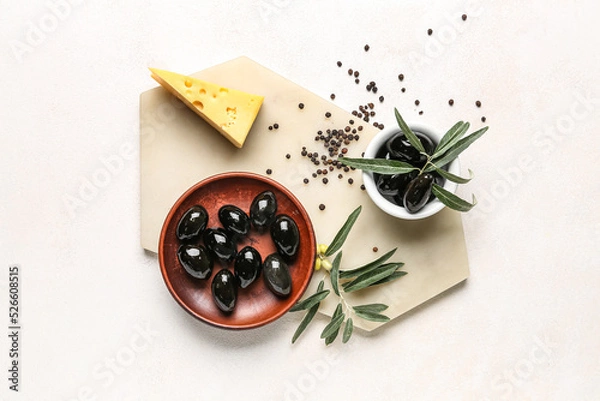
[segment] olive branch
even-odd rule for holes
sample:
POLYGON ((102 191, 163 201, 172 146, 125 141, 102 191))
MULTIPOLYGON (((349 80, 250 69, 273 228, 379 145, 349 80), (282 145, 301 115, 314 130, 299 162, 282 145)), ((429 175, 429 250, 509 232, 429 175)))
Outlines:
POLYGON ((291 308, 289 312, 302 311, 307 311, 292 338, 293 344, 308 326, 316 314, 322 301, 330 295, 332 290, 338 298, 338 303, 329 323, 325 327, 319 336, 324 340, 326 345, 331 344, 337 337, 343 325, 342 343, 346 343, 350 338, 354 329, 353 317, 375 322, 387 322, 391 318, 381 313, 388 309, 388 305, 377 303, 353 306, 345 299, 344 294, 393 281, 407 274, 407 272, 400 270, 405 263, 397 262, 386 263, 395 254, 397 247, 375 260, 359 267, 348 270, 341 270, 341 264, 343 253, 341 248, 349 234, 363 207, 359 206, 349 216, 344 224, 328 246, 323 244, 319 245, 315 267, 316 271, 322 267, 329 272, 331 289, 324 289, 325 279, 320 281, 315 293, 303 300, 298 302, 291 308), (328 261, 330 256, 334 256, 333 262, 328 261))

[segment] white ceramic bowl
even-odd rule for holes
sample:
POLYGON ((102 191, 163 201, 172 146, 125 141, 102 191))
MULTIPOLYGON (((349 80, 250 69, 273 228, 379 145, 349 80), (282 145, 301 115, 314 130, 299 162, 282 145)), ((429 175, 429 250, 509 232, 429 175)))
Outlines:
MULTIPOLYGON (((419 220, 434 215, 445 207, 437 198, 426 204, 422 209, 415 213, 410 213, 403 207, 395 204, 389 201, 382 196, 377 189, 376 184, 373 178, 373 173, 364 171, 363 174, 363 179, 366 190, 369 196, 378 207, 389 215, 406 220, 419 220)), ((385 142, 395 134, 400 131, 398 127, 393 127, 380 131, 371 141, 366 148, 364 158, 374 158, 379 150, 384 146, 385 142)), ((430 137, 436 143, 438 144, 443 134, 425 125, 416 123, 409 125, 412 130, 420 132, 430 137)), ((460 163, 458 158, 448 165, 448 171, 453 174, 460 175, 460 163)), ((443 188, 455 194, 458 185, 446 179, 443 188)))

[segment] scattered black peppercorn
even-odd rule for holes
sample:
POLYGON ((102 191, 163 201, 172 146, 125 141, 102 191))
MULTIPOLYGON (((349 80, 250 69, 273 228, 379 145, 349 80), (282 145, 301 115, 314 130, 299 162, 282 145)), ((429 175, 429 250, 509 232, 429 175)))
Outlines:
POLYGON ((486 118, 487 117, 483 116, 481 117, 481 121, 485 123, 486 122, 486 118))
POLYGON ((465 14, 463 14, 461 18, 462 18, 463 21, 466 21, 467 19, 467 15, 465 14))
POLYGON ((324 204, 320 204, 319 206, 319 210, 325 210, 326 206, 324 204))
POLYGON ((348 75, 352 75, 353 74, 353 70, 352 69, 348 69, 348 75))
POLYGON ((399 74, 398 77, 399 81, 403 81, 404 79, 404 74, 399 74))
POLYGON ((453 98, 452 100, 451 98, 448 102, 450 106, 453 106, 454 102, 453 98))
POLYGON ((422 110, 421 111, 420 110, 418 114, 421 115, 424 113, 422 110))
POLYGON ((380 96, 379 99, 380 102, 383 102, 384 100, 384 96, 380 96))
POLYGON ((291 157, 291 154, 288 153, 288 155, 287 153, 285 157, 288 159, 292 158, 291 157))
POLYGON ((354 182, 353 178, 348 178, 348 182, 351 186, 354 182))
POLYGON ((337 66, 340 67, 342 66, 342 62, 341 61, 337 61, 337 66))
POLYGON ((373 252, 378 252, 378 250, 379 250, 377 246, 375 246, 372 248, 373 252))
POLYGON ((417 107, 420 103, 421 102, 417 99, 418 100, 414 100, 416 101, 414 102, 417 107))
POLYGON ((269 130, 273 130, 273 126, 269 126, 268 128, 269 130))
POLYGON ((301 110, 302 109, 304 108, 304 103, 299 103, 298 106, 301 110))
POLYGON ((367 43, 364 47, 365 52, 366 51, 369 51, 370 47, 367 43))
POLYGON ((309 183, 309 179, 308 178, 304 178, 303 180, 304 184, 308 184, 309 183))
POLYGON ((354 72, 353 74, 355 78, 359 77, 360 74, 359 71, 354 71, 354 72))
POLYGON ((328 183, 328 179, 329 178, 325 177, 322 179, 323 184, 327 184, 328 183))
POLYGON ((336 96, 333 92, 330 96, 331 100, 334 100, 336 96))
POLYGON ((267 169, 266 172, 266 174, 271 175, 272 173, 272 169, 267 169))
POLYGON ((428 29, 427 33, 430 37, 432 35, 433 31, 432 29, 428 29))
POLYGON ((330 112, 326 112, 325 115, 326 119, 327 118, 331 117, 331 113, 330 112))
POLYGON ((276 122, 273 126, 274 129, 278 129, 279 128, 279 124, 277 123, 276 122))
POLYGON ((401 89, 402 94, 403 93, 406 92, 406 88, 404 87, 402 88, 401 89))
POLYGON ((361 184, 360 189, 364 191, 366 189, 364 184, 361 184))
POLYGON ((481 107, 481 103, 478 99, 475 103, 475 104, 477 107, 481 107))

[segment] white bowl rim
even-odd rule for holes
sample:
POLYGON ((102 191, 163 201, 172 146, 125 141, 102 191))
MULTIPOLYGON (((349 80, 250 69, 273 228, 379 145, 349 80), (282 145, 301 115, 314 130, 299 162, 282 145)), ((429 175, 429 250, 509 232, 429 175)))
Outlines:
MULTIPOLYGON (((395 204, 389 201, 382 196, 377 189, 372 172, 363 171, 362 175, 365 188, 369 196, 380 209, 391 216, 407 220, 419 220, 434 215, 443 209, 446 206, 437 199, 435 199, 425 205, 422 209, 415 213, 408 213, 404 207, 395 204)), ((397 127, 391 127, 383 130, 374 136, 368 145, 364 153, 364 158, 371 158, 375 157, 378 150, 382 147, 386 140, 401 130, 397 127)), ((424 124, 420 123, 407 123, 412 130, 417 131, 432 137, 438 143, 444 133, 424 124)), ((460 175, 460 160, 457 158, 448 165, 448 171, 453 174, 460 175)), ((457 191, 457 184, 450 181, 446 180, 443 188, 453 193, 457 191)))

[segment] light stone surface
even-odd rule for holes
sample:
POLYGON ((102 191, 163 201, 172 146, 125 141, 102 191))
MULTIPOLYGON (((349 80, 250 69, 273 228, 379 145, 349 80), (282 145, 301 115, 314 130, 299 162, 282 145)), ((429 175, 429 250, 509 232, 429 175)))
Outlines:
POLYGON ((593 1, 417 1, 389 2, 264 0, 248 2, 206 0, 102 2, 66 0, 3 1, 0 16, 0 150, 0 264, 0 295, 5 318, 0 343, 0 361, 5 377, 0 392, 1 400, 217 400, 243 397, 249 400, 591 400, 600 399, 598 356, 600 349, 600 265, 597 161, 600 156, 599 5, 593 1), (442 128, 464 119, 477 128, 483 114, 491 130, 462 156, 463 173, 472 168, 475 179, 458 190, 464 196, 476 195, 480 203, 472 212, 461 216, 470 270, 469 279, 372 332, 358 331, 348 344, 323 345, 318 336, 329 319, 319 315, 296 345, 289 341, 302 316, 292 313, 265 327, 241 333, 217 329, 190 318, 172 299, 160 276, 155 255, 140 247, 140 94, 157 86, 148 73, 148 66, 193 73, 244 55, 325 99, 335 92, 335 104, 346 111, 374 98, 363 86, 374 79, 386 101, 377 105, 377 120, 392 125, 395 105, 407 119, 442 128), (9 391, 8 265, 21 265, 20 393, 9 391), (347 67, 360 70, 360 86, 347 76, 347 67))

